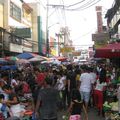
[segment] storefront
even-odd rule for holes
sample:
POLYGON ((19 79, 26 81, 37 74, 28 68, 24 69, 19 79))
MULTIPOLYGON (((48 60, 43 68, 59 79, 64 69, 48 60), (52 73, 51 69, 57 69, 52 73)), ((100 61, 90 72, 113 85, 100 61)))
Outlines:
POLYGON ((120 43, 112 43, 114 44, 109 44, 104 47, 96 49, 95 54, 95 58, 111 58, 109 59, 114 58, 120 58, 120 43))

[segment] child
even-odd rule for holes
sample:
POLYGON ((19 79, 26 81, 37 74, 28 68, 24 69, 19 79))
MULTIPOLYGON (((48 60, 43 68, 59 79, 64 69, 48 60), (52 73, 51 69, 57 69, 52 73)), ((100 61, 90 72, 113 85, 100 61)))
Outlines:
MULTIPOLYGON (((1 116, 2 114, 5 119, 8 117, 9 109, 6 104, 3 103, 3 102, 5 98, 6 97, 2 94, 0 94, 0 110, 1 116)), ((0 120, 1 120, 1 119, 0 118, 0 120)))
POLYGON ((85 115, 85 120, 88 120, 88 118, 86 110, 84 105, 82 101, 81 102, 81 98, 80 93, 78 89, 74 89, 72 92, 72 98, 71 103, 69 109, 68 109, 70 113, 70 117, 69 120, 81 120, 81 109, 83 108, 85 115))
POLYGON ((12 87, 8 85, 6 85, 2 87, 3 91, 7 94, 8 94, 8 98, 10 98, 6 101, 3 101, 10 107, 11 115, 12 116, 20 117, 22 112, 23 111, 25 110, 21 109, 21 108, 18 97, 17 96, 13 91, 12 87))

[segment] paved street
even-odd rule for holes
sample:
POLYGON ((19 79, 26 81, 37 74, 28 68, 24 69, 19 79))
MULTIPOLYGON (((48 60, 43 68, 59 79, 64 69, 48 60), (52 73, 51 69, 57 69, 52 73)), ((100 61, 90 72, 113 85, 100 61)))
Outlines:
MULTIPOLYGON (((88 120, 105 120, 105 118, 97 115, 97 111, 95 109, 91 108, 90 107, 88 114, 88 120)), ((60 112, 58 116, 59 116, 59 119, 57 120, 63 120, 62 117, 65 113, 66 112, 61 111, 63 112, 60 112)), ((83 116, 83 115, 82 114, 82 116, 83 116)))

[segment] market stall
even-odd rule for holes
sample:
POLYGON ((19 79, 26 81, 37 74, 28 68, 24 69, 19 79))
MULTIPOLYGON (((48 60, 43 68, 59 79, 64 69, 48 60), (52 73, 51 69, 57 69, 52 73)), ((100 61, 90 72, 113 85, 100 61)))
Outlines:
POLYGON ((120 81, 116 80, 115 79, 112 83, 108 84, 108 85, 105 92, 104 93, 104 97, 105 101, 103 105, 103 109, 105 117, 105 120, 120 120, 119 112, 118 101, 118 91, 119 83, 120 81))

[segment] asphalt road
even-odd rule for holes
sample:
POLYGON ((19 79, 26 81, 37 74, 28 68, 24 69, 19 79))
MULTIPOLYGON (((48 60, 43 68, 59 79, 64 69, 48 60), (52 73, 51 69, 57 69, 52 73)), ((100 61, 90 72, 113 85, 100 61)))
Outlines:
MULTIPOLYGON (((88 120, 105 120, 105 118, 101 116, 98 116, 97 113, 96 109, 90 108, 88 114, 88 120)), ((65 116, 66 111, 62 111, 58 113, 58 120, 63 120, 62 117, 64 114, 65 116)), ((82 116, 83 118, 83 113, 82 116)), ((82 120, 83 120, 83 119, 82 118, 82 120)))

